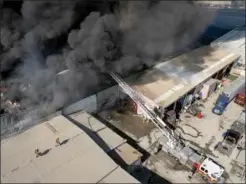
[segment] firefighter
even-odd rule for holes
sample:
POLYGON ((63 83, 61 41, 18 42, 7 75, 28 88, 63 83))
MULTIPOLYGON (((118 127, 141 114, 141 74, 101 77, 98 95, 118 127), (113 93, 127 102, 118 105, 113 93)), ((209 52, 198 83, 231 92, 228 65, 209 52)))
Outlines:
POLYGON ((160 118, 163 119, 164 119, 166 112, 166 110, 161 106, 159 106, 160 118))
POLYGON ((143 118, 143 123, 148 123, 148 117, 144 116, 143 116, 142 120, 143 118))
POLYGON ((190 180, 192 178, 198 169, 198 167, 199 167, 197 163, 194 163, 191 171, 188 177, 190 180))
POLYGON ((42 155, 41 154, 41 153, 38 148, 36 149, 35 150, 36 158, 42 155))
POLYGON ((60 146, 61 144, 59 137, 57 137, 56 140, 56 146, 60 146))

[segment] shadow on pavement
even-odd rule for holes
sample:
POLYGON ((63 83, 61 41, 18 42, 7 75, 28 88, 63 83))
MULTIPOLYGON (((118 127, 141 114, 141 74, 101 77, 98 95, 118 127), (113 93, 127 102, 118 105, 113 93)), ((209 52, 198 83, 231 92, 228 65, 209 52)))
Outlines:
POLYGON ((145 167, 140 167, 142 168, 139 168, 132 173, 133 176, 137 179, 143 184, 170 184, 172 183, 167 180, 163 178, 154 172, 145 167))

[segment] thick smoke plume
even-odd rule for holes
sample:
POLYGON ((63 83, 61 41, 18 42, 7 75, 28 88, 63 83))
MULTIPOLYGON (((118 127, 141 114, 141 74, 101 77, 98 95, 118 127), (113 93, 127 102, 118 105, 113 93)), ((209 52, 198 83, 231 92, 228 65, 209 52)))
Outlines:
POLYGON ((0 19, 1 31, 0 47, 1 77, 7 89, 3 96, 12 101, 18 101, 23 111, 38 108, 45 114, 54 111, 62 106, 89 94, 98 91, 101 87, 110 84, 105 71, 110 70, 117 72, 125 77, 131 73, 153 65, 157 60, 174 53, 187 50, 196 40, 205 29, 211 20, 213 15, 200 9, 189 2, 183 1, 130 1, 110 4, 105 8, 105 1, 96 6, 94 2, 80 1, 23 1, 19 13, 3 4, 0 10, 2 15, 0 19), (102 11, 99 7, 104 7, 102 11))

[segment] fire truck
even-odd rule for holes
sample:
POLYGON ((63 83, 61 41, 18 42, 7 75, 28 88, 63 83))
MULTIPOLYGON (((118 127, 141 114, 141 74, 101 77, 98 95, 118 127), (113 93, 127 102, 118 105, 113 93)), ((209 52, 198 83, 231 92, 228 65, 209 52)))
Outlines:
POLYGON ((217 162, 210 158, 206 156, 201 154, 196 150, 188 146, 184 146, 179 152, 176 152, 172 149, 167 150, 165 145, 164 147, 164 151, 169 152, 167 153, 176 159, 180 163, 192 170, 189 174, 189 178, 190 178, 196 173, 197 173, 206 181, 210 183, 224 183, 225 179, 223 176, 225 170, 223 166, 219 165, 217 162))
POLYGON ((222 173, 223 175, 225 169, 221 166, 218 164, 213 160, 209 158, 206 158, 201 164, 198 169, 197 172, 202 175, 203 179, 206 180, 211 183, 222 183, 224 182, 224 178, 222 177, 222 173))

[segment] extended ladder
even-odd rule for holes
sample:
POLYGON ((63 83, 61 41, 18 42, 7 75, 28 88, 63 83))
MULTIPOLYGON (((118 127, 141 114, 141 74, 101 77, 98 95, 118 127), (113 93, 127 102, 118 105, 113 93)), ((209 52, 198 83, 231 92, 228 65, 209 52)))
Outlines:
POLYGON ((145 101, 138 92, 133 89, 123 80, 116 74, 112 72, 108 72, 109 74, 119 85, 132 99, 143 111, 144 113, 154 124, 167 138, 172 148, 173 147, 180 143, 179 137, 174 132, 174 131, 169 128, 163 121, 153 110, 154 109, 149 108, 145 101))

